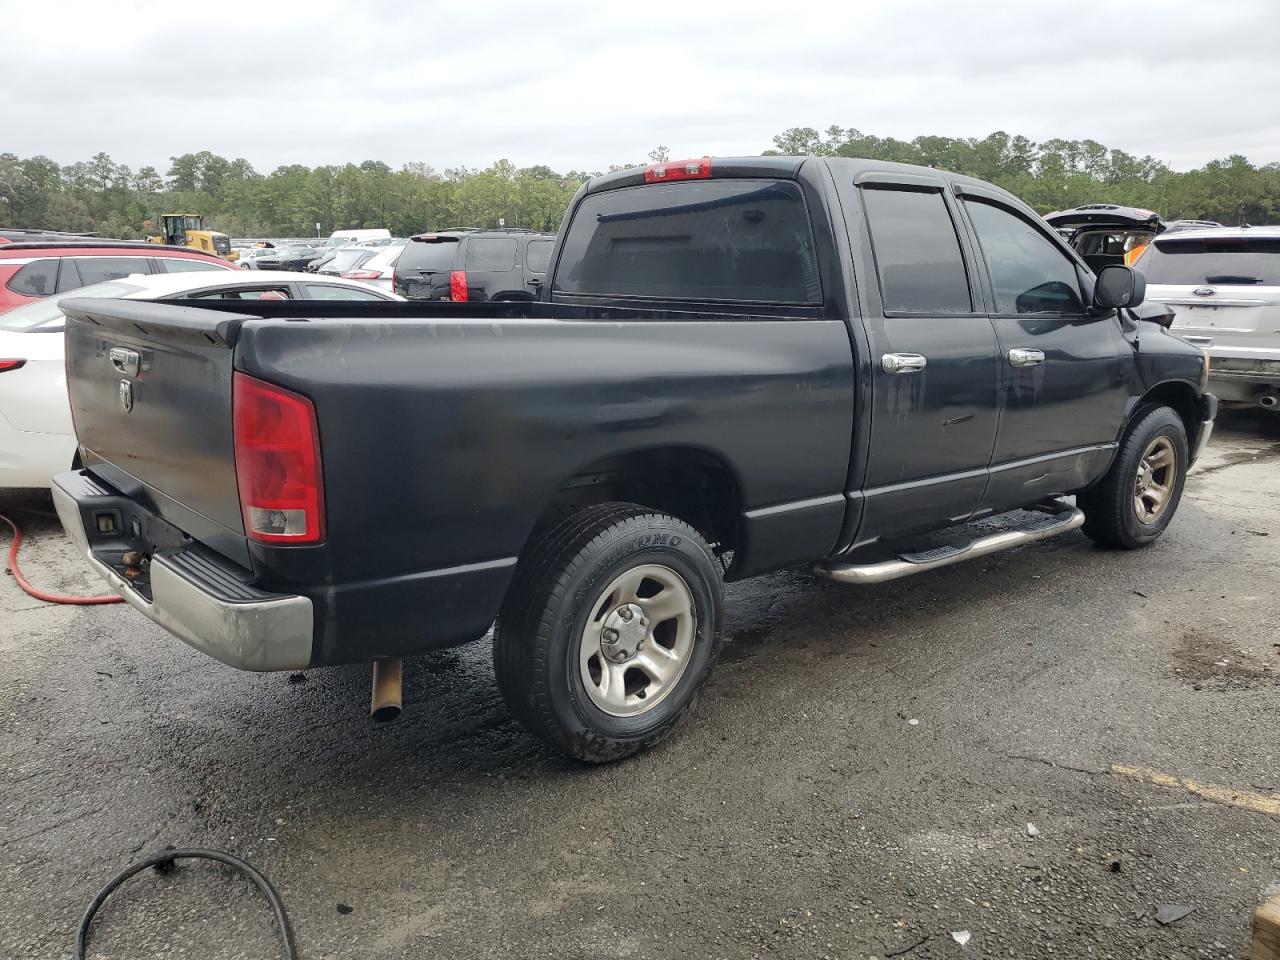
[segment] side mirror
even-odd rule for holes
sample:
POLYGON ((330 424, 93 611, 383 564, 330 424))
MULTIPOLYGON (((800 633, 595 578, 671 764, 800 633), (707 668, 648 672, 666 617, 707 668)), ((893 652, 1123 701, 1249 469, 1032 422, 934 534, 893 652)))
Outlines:
POLYGON ((1093 308, 1100 311, 1138 307, 1144 300, 1146 283, 1144 275, 1130 267, 1112 264, 1104 267, 1098 272, 1093 293, 1093 308))

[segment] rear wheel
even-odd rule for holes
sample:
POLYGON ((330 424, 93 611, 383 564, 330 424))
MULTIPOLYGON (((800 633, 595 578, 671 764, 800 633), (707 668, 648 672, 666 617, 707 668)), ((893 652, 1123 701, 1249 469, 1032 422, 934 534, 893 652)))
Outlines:
POLYGON ((681 521, 638 505, 610 503, 578 511, 547 532, 523 563, 502 610, 494 640, 495 671, 502 694, 515 715, 538 736, 575 758, 591 762, 606 762, 626 757, 655 744, 685 716, 718 656, 722 607, 720 569, 709 547, 696 531, 681 521))
POLYGON ((1121 549, 1134 549, 1151 543, 1161 535, 1170 523, 1180 501, 1189 460, 1185 428, 1180 417, 1171 408, 1160 406, 1139 410, 1126 433, 1111 469, 1096 486, 1078 496, 1076 501, 1087 516, 1083 531, 1098 543, 1121 549))

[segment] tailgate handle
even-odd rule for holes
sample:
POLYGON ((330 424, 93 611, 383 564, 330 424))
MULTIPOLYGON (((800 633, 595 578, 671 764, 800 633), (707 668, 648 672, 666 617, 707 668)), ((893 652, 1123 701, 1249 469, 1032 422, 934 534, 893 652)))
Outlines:
POLYGON ((140 364, 141 358, 139 352, 131 349, 120 347, 112 347, 109 352, 109 357, 113 367, 119 373, 127 377, 136 377, 140 370, 140 364))

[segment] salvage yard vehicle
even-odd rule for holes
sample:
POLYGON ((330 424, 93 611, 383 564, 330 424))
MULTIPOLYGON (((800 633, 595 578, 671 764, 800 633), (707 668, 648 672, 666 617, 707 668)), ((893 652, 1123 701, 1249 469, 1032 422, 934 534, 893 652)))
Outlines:
POLYGON ((181 247, 158 246, 142 241, 88 240, 57 239, 35 241, 19 240, 0 245, 0 314, 51 295, 130 275, 190 271, 223 271, 236 269, 227 260, 181 247))
POLYGON ((52 489, 60 519, 89 563, 138 610, 198 649, 237 668, 279 671, 372 660, 380 700, 404 656, 480 639, 495 621, 496 680, 514 715, 550 744, 583 761, 613 761, 655 744, 688 710, 721 650, 723 583, 798 564, 849 585, 885 582, 1081 528, 1101 545, 1129 549, 1153 543, 1175 516, 1186 473, 1210 434, 1216 409, 1202 352, 1131 311, 1143 301, 1143 277, 1124 265, 1093 272, 1030 208, 996 186, 932 169, 842 158, 757 157, 661 163, 592 179, 576 194, 549 258, 548 286, 539 302, 492 304, 147 303, 79 297, 67 303, 67 368, 84 469, 59 474, 52 489), (1003 529, 975 531, 954 525, 1006 513, 1003 529))
POLYGON ((1210 355, 1210 382, 1223 404, 1235 407, 1255 407, 1280 412, 1280 227, 1220 227, 1211 229, 1181 231, 1158 238, 1137 262, 1151 284, 1147 296, 1168 306, 1173 312, 1171 331, 1210 355))
POLYGON ((310 246, 294 245, 258 249, 251 251, 255 256, 248 257, 242 265, 247 269, 272 271, 276 270, 303 271, 322 254, 310 246))
POLYGON ((411 299, 446 300, 454 302, 536 300, 543 285, 555 237, 524 230, 472 230, 441 231, 412 237, 400 256, 394 272, 393 290, 411 299))
POLYGON ((224 233, 205 229, 202 216, 195 214, 162 214, 161 219, 161 233, 148 238, 148 242, 173 246, 183 246, 221 257, 229 261, 236 261, 240 253, 232 248, 230 237, 224 233))
POLYGON ((1097 203, 1045 214, 1045 220, 1064 236, 1089 267, 1095 271, 1111 264, 1131 265, 1150 241, 1165 230, 1165 225, 1155 211, 1109 204, 1097 203))
POLYGON ((374 250, 375 254, 354 269, 338 274, 344 278, 359 280, 389 292, 393 291, 394 272, 401 254, 407 242, 394 240, 374 250))
MULTIPOLYGON (((57 294, 0 315, 0 487, 48 488, 55 474, 69 469, 75 461, 77 445, 66 388, 64 348, 65 319, 60 305, 71 293, 57 294)), ((400 299, 364 284, 288 273, 258 273, 250 276, 233 269, 204 272, 129 276, 82 288, 85 296, 151 300, 180 297, 204 300, 211 298, 242 300, 259 298, 382 301, 400 299)))
POLYGON ((353 245, 364 242, 389 242, 391 238, 390 230, 383 228, 375 229, 346 229, 334 231, 326 242, 326 246, 333 248, 353 245))

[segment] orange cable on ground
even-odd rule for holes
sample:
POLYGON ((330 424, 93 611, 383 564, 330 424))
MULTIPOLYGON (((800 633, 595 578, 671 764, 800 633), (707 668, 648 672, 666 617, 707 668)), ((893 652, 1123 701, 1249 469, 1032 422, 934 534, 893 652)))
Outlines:
POLYGON ((75 605, 94 605, 118 603, 124 601, 120 595, 108 595, 93 597, 78 597, 48 593, 32 586, 22 573, 18 564, 17 555, 22 539, 22 534, 16 523, 1 513, 0 520, 7 524, 12 531, 13 539, 8 556, 8 568, 19 587, 26 593, 36 599, 49 603, 75 605))

